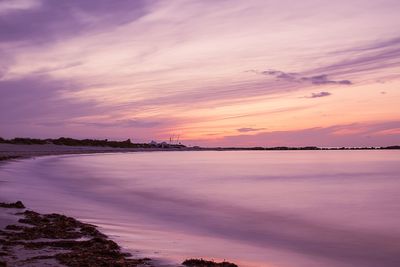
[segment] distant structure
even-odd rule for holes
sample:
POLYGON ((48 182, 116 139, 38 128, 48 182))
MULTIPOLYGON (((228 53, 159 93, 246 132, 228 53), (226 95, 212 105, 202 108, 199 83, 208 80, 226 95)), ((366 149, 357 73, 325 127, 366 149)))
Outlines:
POLYGON ((148 144, 152 147, 161 148, 171 148, 176 149, 185 148, 186 146, 182 144, 181 143, 179 140, 180 139, 180 135, 178 135, 176 136, 175 134, 171 136, 170 135, 169 142, 165 142, 165 141, 159 143, 153 140, 148 144))
POLYGON ((170 136, 169 140, 169 144, 172 145, 181 145, 180 140, 180 135, 178 135, 172 134, 174 135, 170 136))

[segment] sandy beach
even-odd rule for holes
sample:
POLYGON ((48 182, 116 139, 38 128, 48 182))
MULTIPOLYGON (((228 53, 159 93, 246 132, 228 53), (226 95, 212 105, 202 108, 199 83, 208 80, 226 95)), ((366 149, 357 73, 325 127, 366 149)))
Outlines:
MULTIPOLYGON (((86 146, 68 146, 49 144, 42 145, 38 145, 10 144, 0 143, 0 157, 31 157, 51 155, 76 154, 104 153, 125 152, 153 151, 162 151, 168 149, 156 148, 122 148, 86 146)), ((173 150, 172 148, 167 150, 173 150)))

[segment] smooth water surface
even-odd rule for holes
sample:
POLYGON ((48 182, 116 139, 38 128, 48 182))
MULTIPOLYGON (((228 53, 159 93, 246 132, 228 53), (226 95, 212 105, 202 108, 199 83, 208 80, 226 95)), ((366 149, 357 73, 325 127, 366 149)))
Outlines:
POLYGON ((359 266, 400 267, 400 151, 243 151, 215 152, 151 152, 111 154, 53 156, 13 162, 0 167, 0 200, 23 200, 32 209, 42 212, 55 212, 64 213, 101 226, 102 230, 132 252, 176 264, 189 256, 220 260, 226 259, 245 266, 311 267, 316 266, 336 267, 359 266))

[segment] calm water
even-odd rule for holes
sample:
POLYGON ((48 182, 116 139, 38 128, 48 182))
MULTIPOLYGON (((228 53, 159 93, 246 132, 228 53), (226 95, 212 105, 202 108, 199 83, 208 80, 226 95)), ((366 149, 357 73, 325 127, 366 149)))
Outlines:
POLYGON ((319 151, 257 152, 240 151, 234 152, 165 152, 83 155, 46 157, 10 163, 0 167, 0 186, 0 200, 23 200, 30 208, 43 212, 61 212, 101 226, 102 230, 132 252, 173 263, 180 262, 187 257, 198 257, 229 260, 244 266, 310 267, 317 266, 331 267, 358 266, 400 267, 400 151, 319 151))

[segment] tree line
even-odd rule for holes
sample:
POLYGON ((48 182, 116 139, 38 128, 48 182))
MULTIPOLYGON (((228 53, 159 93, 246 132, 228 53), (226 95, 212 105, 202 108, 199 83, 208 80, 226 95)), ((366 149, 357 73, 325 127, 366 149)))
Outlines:
MULTIPOLYGON (((136 143, 132 143, 130 139, 123 141, 111 141, 107 139, 102 140, 94 139, 78 139, 62 137, 55 139, 47 139, 25 138, 19 138, 21 137, 10 139, 5 139, 0 137, 0 143, 17 144, 33 145, 35 144, 40 145, 49 144, 71 146, 92 146, 103 147, 126 148, 155 148, 160 146, 160 144, 136 143)), ((176 145, 162 144, 166 147, 175 147, 177 146, 182 147, 186 147, 183 145, 176 145)))

